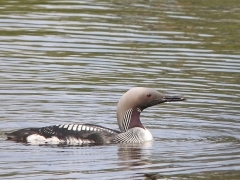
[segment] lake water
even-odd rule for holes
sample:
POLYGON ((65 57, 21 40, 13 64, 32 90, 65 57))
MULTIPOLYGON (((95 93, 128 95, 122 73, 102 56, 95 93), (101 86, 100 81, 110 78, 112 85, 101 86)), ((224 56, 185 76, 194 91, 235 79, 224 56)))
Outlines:
POLYGON ((144 0, 140 1, 104 0, 88 0, 84 1, 70 0, 14 0, 0 2, 0 137, 0 179, 143 179, 239 179, 240 175, 240 35, 240 5, 238 0, 199 1, 189 0, 144 0), (116 104, 123 93, 135 86, 151 87, 165 93, 182 95, 189 100, 182 102, 163 104, 146 109, 141 116, 142 122, 153 133, 154 141, 143 145, 121 145, 76 147, 36 146, 6 141, 5 132, 26 127, 38 127, 66 123, 91 123, 117 129, 116 116, 116 104))

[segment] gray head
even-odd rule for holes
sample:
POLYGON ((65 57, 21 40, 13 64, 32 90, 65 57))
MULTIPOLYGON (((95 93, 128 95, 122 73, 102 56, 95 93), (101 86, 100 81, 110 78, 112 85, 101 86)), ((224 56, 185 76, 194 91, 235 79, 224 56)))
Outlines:
POLYGON ((140 127, 144 128, 140 121, 140 114, 143 110, 147 108, 161 103, 175 101, 181 101, 186 100, 182 97, 178 96, 171 96, 162 94, 155 90, 150 88, 139 87, 135 87, 126 92, 119 101, 117 107, 117 118, 119 127, 122 133, 123 132, 124 132, 131 128, 136 127, 140 127))

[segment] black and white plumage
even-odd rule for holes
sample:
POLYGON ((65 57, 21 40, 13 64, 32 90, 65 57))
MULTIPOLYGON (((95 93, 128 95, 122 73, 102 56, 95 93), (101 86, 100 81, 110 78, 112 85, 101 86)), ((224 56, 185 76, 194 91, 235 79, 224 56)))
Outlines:
POLYGON ((153 138, 151 134, 142 124, 140 120, 140 113, 148 107, 165 102, 176 101, 181 101, 186 100, 179 96, 171 96, 163 95, 157 91, 150 88, 137 87, 131 89, 124 94, 118 103, 117 110, 117 118, 120 131, 114 130, 100 126, 96 125, 88 124, 65 124, 50 126, 39 128, 28 128, 22 129, 8 133, 6 133, 8 140, 13 140, 19 142, 24 142, 34 144, 61 144, 76 145, 99 144, 122 143, 142 143, 147 141, 151 141, 153 138))
POLYGON ((119 131, 115 130, 111 130, 111 129, 96 125, 86 124, 62 124, 60 125, 48 126, 40 128, 27 128, 18 130, 11 133, 6 133, 8 139, 10 140, 14 140, 18 142, 29 142, 33 144, 74 144, 84 145, 91 144, 105 144, 110 143, 111 138, 115 136, 120 133, 119 131))

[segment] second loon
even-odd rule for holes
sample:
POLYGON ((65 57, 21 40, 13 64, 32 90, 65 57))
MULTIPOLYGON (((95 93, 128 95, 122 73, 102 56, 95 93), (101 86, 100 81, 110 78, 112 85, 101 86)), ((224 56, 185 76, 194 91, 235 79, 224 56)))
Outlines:
POLYGON ((98 145, 102 144, 119 143, 142 143, 153 140, 151 132, 143 126, 140 120, 140 115, 143 110, 147 108, 161 103, 175 101, 181 101, 186 100, 180 96, 172 96, 164 95, 153 89, 149 88, 140 87, 136 87, 127 91, 121 98, 118 103, 117 108, 117 120, 120 131, 114 130, 97 125, 89 124, 65 124, 42 127, 43 128, 26 128, 14 131, 6 134, 8 140, 13 140, 17 142, 23 142, 33 144, 59 144, 82 145, 86 145, 93 144, 98 145))

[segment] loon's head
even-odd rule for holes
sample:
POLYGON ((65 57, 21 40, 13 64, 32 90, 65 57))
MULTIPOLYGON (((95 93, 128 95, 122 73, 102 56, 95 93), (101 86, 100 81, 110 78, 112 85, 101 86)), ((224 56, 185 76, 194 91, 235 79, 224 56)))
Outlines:
POLYGON ((139 87, 135 87, 126 92, 121 98, 118 103, 117 108, 117 118, 119 127, 122 133, 123 132, 124 132, 131 128, 136 127, 140 127, 144 128, 141 123, 140 120, 140 114, 143 110, 147 108, 161 103, 175 101, 181 101, 185 100, 183 97, 179 96, 171 96, 162 94, 155 90, 150 88, 139 87))

